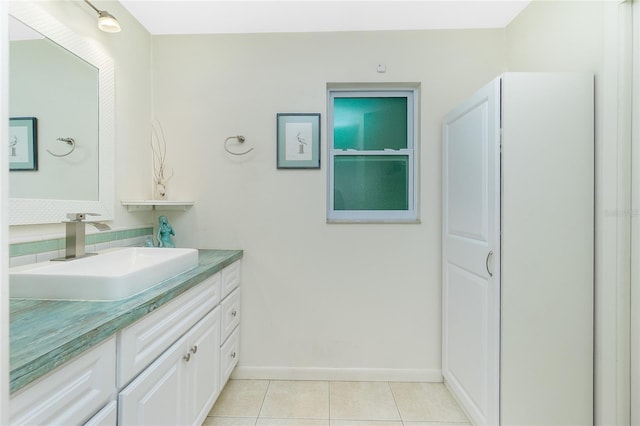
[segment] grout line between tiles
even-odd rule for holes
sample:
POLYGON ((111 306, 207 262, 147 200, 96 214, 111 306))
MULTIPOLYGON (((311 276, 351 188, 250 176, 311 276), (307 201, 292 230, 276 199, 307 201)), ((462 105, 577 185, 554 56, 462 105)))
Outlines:
POLYGON ((260 420, 262 413, 262 412, 267 395, 272 382, 272 380, 269 380, 267 387, 264 394, 260 409, 257 416, 255 421, 254 426, 257 426, 259 418, 260 420))
POLYGON ((328 403, 329 405, 328 410, 328 414, 329 426, 331 423, 331 418, 332 420, 331 411, 331 385, 332 381, 328 381, 328 403))
POLYGON ((391 382, 387 382, 387 386, 388 385, 392 395, 393 400, 401 422, 404 426, 405 421, 403 418, 403 417, 399 408, 397 400, 395 394, 393 390, 393 386, 391 386, 391 382))
POLYGON ((403 418, 399 408, 395 394, 393 391, 393 387, 392 387, 390 382, 386 382, 388 386, 392 396, 398 415, 400 419, 400 422, 404 425, 405 420, 403 418))

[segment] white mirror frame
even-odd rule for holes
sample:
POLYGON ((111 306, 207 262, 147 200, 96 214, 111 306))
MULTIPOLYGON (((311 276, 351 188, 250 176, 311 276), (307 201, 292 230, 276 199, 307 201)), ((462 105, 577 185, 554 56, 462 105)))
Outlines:
POLYGON ((87 212, 100 214, 100 220, 113 220, 115 195, 114 182, 114 107, 115 98, 114 69, 113 61, 96 42, 75 33, 62 23, 38 7, 28 2, 9 2, 9 14, 26 24, 54 42, 98 68, 99 92, 99 171, 99 199, 95 201, 79 200, 31 199, 9 198, 9 225, 41 224, 62 222, 70 212, 87 212))

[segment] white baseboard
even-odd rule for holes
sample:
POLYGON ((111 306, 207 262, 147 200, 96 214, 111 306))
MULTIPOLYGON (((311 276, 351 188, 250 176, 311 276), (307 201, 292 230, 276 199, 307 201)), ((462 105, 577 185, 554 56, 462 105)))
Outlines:
POLYGON ((289 380, 320 380, 343 381, 379 381, 402 382, 443 382, 442 370, 436 369, 376 369, 354 368, 320 368, 288 367, 263 367, 237 366, 232 374, 232 378, 237 379, 289 380))

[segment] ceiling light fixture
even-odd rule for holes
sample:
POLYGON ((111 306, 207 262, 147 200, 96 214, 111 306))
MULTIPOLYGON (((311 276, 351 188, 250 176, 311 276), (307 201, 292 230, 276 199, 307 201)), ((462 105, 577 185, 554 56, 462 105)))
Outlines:
POLYGON ((88 0, 84 0, 85 4, 86 3, 98 13, 98 28, 104 32, 115 33, 120 32, 121 28, 116 18, 107 11, 102 11, 98 9, 92 4, 88 0))

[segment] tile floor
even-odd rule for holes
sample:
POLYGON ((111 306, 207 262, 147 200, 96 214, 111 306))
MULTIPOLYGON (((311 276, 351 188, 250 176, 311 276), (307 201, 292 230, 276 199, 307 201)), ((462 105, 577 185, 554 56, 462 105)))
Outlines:
POLYGON ((467 426, 471 423, 442 383, 365 382, 318 381, 236 380, 230 379, 202 426, 467 426))

